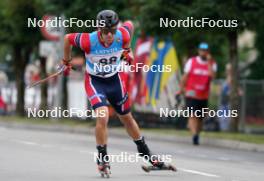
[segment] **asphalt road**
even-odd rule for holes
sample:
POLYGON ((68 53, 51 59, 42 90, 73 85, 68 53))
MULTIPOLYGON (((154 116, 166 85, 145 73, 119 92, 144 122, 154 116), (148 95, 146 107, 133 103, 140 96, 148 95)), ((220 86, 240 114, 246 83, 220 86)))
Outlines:
MULTIPOLYGON (((97 172, 97 168, 94 161, 95 143, 94 137, 90 135, 79 134, 61 133, 5 128, 0 126, 0 181, 86 181, 103 179, 97 172)), ((262 181, 264 178, 264 154, 260 153, 232 150, 215 148, 202 146, 196 147, 189 145, 174 143, 176 144, 161 142, 151 141, 151 138, 147 138, 150 148, 157 153, 171 155, 173 159, 172 162, 178 168, 178 172, 164 171, 159 171, 148 173, 143 172, 140 166, 144 163, 141 161, 137 163, 122 162, 124 163, 116 162, 111 164, 112 174, 110 180, 125 180, 142 181, 149 180, 154 181, 158 180, 167 181, 220 181, 262 181)), ((109 153, 117 155, 126 152, 129 154, 135 153, 136 148, 133 142, 127 137, 118 138, 109 136, 109 153)))

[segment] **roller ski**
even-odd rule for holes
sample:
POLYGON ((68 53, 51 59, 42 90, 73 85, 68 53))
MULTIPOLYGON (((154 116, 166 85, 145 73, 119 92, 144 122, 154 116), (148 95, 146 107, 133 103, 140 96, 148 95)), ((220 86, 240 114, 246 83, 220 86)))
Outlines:
POLYGON ((142 169, 146 172, 155 171, 166 170, 170 170, 176 172, 177 170, 174 166, 169 164, 170 165, 163 164, 162 166, 158 166, 152 165, 150 166, 142 165, 142 169))
POLYGON ((102 178, 110 178, 111 171, 110 170, 110 165, 107 163, 101 163, 103 164, 98 164, 98 170, 102 178))
POLYGON ((109 161, 107 153, 106 145, 98 145, 97 148, 98 152, 98 156, 97 160, 98 170, 101 176, 101 177, 106 178, 110 178, 111 171, 110 170, 110 165, 108 161, 109 161))
POLYGON ((177 169, 172 165, 168 164, 168 165, 161 161, 151 153, 145 141, 143 136, 140 140, 136 140, 135 143, 137 144, 137 148, 140 156, 141 156, 147 160, 152 164, 151 166, 147 166, 143 165, 142 168, 145 172, 155 171, 162 170, 166 170, 177 171, 177 169), (151 158, 153 159, 150 159, 151 158))

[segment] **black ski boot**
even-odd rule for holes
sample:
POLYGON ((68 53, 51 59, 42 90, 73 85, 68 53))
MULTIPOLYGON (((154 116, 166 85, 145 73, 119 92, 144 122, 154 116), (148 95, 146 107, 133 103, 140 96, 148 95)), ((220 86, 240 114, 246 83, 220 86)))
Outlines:
POLYGON ((101 175, 101 177, 104 177, 109 178, 111 173, 110 170, 109 158, 107 154, 107 146, 105 145, 98 145, 97 148, 98 152, 98 156, 97 160, 98 170, 101 175))
POLYGON ((176 167, 170 164, 166 164, 157 157, 157 155, 153 155, 150 151, 145 141, 143 136, 140 140, 135 140, 140 157, 141 156, 146 159, 152 164, 151 166, 147 166, 143 165, 142 168, 145 172, 155 171, 166 170, 177 171, 176 167))
POLYGON ((145 142, 144 137, 143 137, 139 140, 135 140, 134 142, 136 143, 139 154, 141 156, 149 161, 152 165, 156 167, 161 168, 164 166, 164 162, 160 161, 157 156, 152 154, 147 145, 145 142))

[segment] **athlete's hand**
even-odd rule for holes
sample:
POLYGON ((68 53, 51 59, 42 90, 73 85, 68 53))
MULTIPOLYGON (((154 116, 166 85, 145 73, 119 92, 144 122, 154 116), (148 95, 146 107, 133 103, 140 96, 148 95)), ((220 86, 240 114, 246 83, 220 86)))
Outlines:
POLYGON ((71 65, 70 61, 67 61, 63 59, 62 58, 61 65, 63 69, 63 72, 64 76, 69 76, 70 72, 72 68, 72 63, 71 65))
POLYGON ((211 61, 213 58, 211 54, 212 53, 208 53, 206 57, 208 61, 211 61))
POLYGON ((216 75, 216 73, 214 69, 214 64, 215 64, 213 60, 212 59, 208 60, 209 62, 208 61, 208 65, 209 75, 212 76, 210 77, 214 79, 216 75))
POLYGON ((131 48, 128 48, 124 50, 121 56, 121 60, 122 60, 126 61, 130 66, 133 59, 132 53, 130 49, 131 48))
POLYGON ((185 89, 184 88, 180 88, 179 90, 175 92, 175 96, 180 95, 184 95, 185 93, 185 89))

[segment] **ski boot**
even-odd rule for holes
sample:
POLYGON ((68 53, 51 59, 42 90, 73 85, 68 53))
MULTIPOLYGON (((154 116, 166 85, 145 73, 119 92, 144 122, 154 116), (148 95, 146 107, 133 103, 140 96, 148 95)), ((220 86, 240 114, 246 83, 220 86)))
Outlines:
POLYGON ((98 156, 97 160, 98 170, 101 175, 101 177, 111 178, 110 177, 111 172, 110 169, 109 158, 107 154, 106 145, 98 145, 97 148, 98 152, 98 156))
POLYGON ((143 136, 140 140, 136 140, 135 143, 136 143, 139 154, 141 156, 146 159, 152 164, 151 166, 147 166, 143 165, 142 168, 145 172, 150 172, 152 170, 169 170, 176 171, 176 169, 173 165, 167 164, 166 164, 162 161, 158 159, 158 157, 152 154, 147 145, 145 142, 144 138, 143 136))

